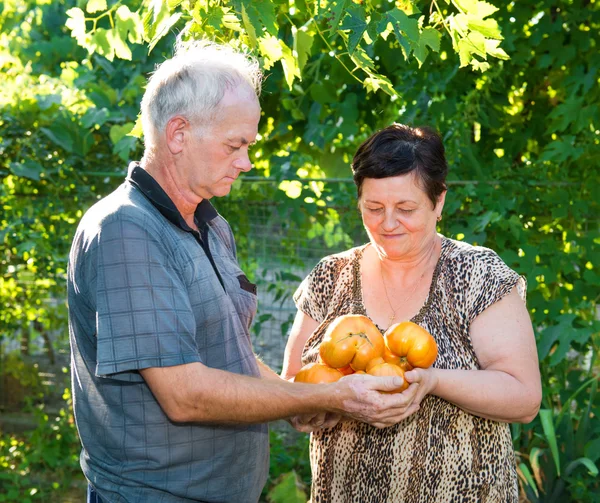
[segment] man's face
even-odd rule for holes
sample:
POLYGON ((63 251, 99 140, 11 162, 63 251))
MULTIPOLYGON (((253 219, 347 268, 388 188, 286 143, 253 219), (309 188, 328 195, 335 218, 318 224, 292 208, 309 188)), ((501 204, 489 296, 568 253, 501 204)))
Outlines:
POLYGON ((249 157, 249 148, 256 140, 260 115, 260 107, 257 99, 251 89, 240 86, 235 90, 227 91, 221 103, 217 119, 212 125, 204 130, 200 139, 193 134, 188 137, 189 141, 185 150, 185 162, 181 164, 182 173, 190 190, 202 199, 224 196, 229 193, 232 185, 241 172, 248 172, 252 167, 249 157))

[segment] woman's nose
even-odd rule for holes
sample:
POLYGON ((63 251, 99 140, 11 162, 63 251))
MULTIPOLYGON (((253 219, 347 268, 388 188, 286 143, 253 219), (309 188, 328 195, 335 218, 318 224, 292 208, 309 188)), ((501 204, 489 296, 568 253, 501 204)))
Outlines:
POLYGON ((397 220, 395 216, 393 211, 386 211, 384 215, 384 219, 382 223, 382 226, 384 230, 389 231, 394 230, 397 226, 397 220))

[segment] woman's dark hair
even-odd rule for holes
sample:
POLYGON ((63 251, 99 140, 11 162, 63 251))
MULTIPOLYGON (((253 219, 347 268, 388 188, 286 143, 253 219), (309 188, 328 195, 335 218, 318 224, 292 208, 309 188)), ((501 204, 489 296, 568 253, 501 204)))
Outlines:
POLYGON ((400 124, 393 124, 375 133, 360 145, 354 156, 352 164, 353 176, 360 199, 362 191, 362 185, 365 178, 373 178, 378 179, 407 174, 414 171, 423 189, 435 207, 439 197, 446 189, 445 181, 448 169, 443 143, 439 133, 428 127, 412 127, 400 124))

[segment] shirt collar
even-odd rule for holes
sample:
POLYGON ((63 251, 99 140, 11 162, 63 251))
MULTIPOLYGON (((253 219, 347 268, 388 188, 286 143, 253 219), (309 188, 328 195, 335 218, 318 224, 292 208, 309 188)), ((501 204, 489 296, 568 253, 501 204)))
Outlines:
MULTIPOLYGON (((138 162, 132 162, 129 166, 126 180, 136 186, 159 211, 166 218, 176 226, 186 231, 192 230, 183 218, 173 202, 157 181, 144 169, 140 166, 138 162)), ((203 199, 198 205, 195 211, 195 219, 198 226, 200 227, 210 222, 219 215, 208 199, 203 199)))

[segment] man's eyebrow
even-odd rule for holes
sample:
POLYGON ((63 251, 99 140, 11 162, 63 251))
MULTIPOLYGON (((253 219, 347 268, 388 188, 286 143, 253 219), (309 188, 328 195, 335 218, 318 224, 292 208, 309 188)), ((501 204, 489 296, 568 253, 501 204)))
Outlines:
POLYGON ((243 145, 254 145, 256 142, 256 140, 250 141, 250 142, 244 137, 240 137, 242 138, 230 138, 226 139, 230 142, 235 143, 240 143, 243 145))

